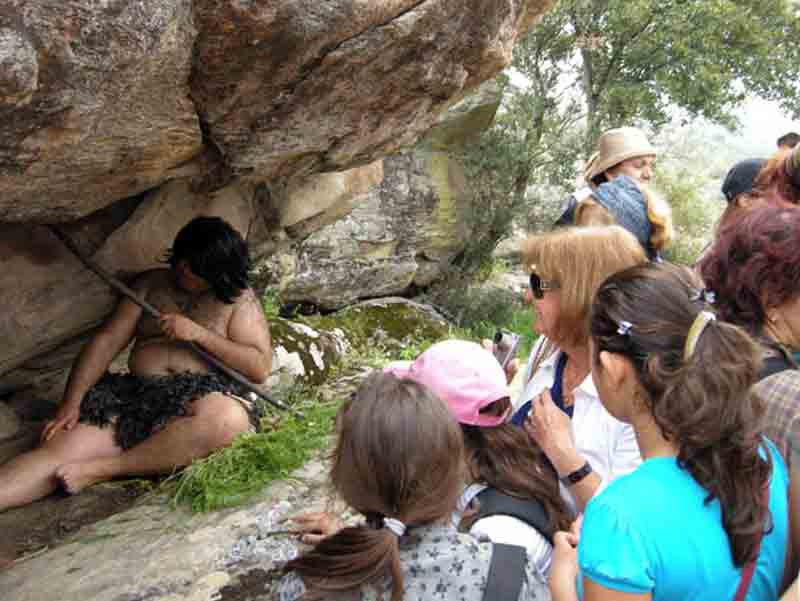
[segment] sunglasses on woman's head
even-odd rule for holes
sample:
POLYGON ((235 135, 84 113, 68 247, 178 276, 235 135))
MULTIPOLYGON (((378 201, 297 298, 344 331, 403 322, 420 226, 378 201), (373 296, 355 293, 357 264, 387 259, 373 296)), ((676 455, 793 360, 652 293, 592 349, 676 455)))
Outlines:
POLYGON ((551 290, 558 289, 559 287, 558 283, 553 280, 542 280, 534 271, 530 275, 530 285, 533 296, 537 299, 542 299, 544 296, 544 292, 551 290))

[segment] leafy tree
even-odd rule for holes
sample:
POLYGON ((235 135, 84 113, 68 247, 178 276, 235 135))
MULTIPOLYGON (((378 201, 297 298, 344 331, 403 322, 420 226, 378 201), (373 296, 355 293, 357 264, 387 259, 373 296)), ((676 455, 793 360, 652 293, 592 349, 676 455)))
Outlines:
POLYGON ((514 68, 525 77, 528 84, 520 86, 513 85, 505 74, 500 76, 504 91, 504 100, 493 127, 484 132, 476 142, 466 147, 462 155, 473 194, 472 202, 464 209, 472 213, 468 218, 474 227, 475 237, 463 258, 461 268, 468 272, 487 261, 498 242, 511 232, 511 223, 521 215, 531 216, 524 222, 533 227, 537 218, 542 218, 534 209, 542 204, 531 196, 531 184, 549 185, 548 192, 556 195, 556 200, 549 205, 558 204, 566 183, 574 178, 576 151, 579 146, 576 127, 582 116, 581 102, 561 81, 561 68, 574 51, 574 40, 561 34, 568 23, 562 14, 552 12, 535 27, 531 34, 521 41, 515 51, 514 68))
POLYGON ((504 103, 493 126, 465 150, 462 157, 473 192, 473 202, 465 208, 474 227, 470 244, 456 265, 465 276, 483 272, 499 240, 511 233, 513 221, 533 227, 549 224, 571 187, 578 161, 589 155, 599 134, 607 128, 642 122, 657 130, 678 112, 729 126, 734 125, 733 110, 749 95, 776 100, 800 116, 800 45, 793 42, 800 32, 800 4, 783 0, 561 0, 515 48, 514 67, 528 82, 519 88, 507 82, 504 103))
POLYGON ((787 110, 800 115, 800 63, 797 45, 799 8, 796 3, 780 0, 562 0, 553 10, 566 24, 559 34, 575 42, 580 85, 586 112, 586 153, 603 129, 642 120, 658 126, 668 121, 670 106, 682 107, 690 114, 728 125, 733 125, 732 111, 749 94, 780 101, 787 110))

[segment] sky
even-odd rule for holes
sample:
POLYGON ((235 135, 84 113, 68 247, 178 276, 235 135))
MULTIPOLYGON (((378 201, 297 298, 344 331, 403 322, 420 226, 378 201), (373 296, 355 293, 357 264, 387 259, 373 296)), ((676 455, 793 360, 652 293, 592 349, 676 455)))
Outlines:
POLYGON ((760 99, 751 99, 739 110, 742 127, 736 134, 753 147, 754 154, 768 155, 776 150, 776 138, 790 131, 800 133, 800 121, 791 119, 776 103, 760 99))
MULTIPOLYGON (((776 139, 789 131, 800 133, 800 120, 792 119, 777 103, 758 98, 754 98, 744 103, 738 112, 742 127, 734 133, 734 137, 741 139, 742 146, 752 148, 752 155, 768 156, 776 150, 776 139)), ((506 71, 510 78, 512 84, 524 89, 529 83, 526 77, 512 68, 506 71)))

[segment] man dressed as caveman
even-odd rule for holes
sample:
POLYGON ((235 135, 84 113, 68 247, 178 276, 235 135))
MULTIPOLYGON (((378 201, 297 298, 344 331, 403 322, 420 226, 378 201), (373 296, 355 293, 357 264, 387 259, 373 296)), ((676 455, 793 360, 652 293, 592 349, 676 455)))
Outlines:
POLYGON ((40 447, 0 466, 0 510, 29 503, 54 491, 60 483, 71 494, 115 476, 168 473, 231 443, 238 434, 258 428, 259 413, 255 407, 236 395, 237 385, 210 369, 209 365, 185 344, 192 342, 253 381, 262 382, 271 371, 272 350, 268 323, 248 280, 250 264, 247 243, 235 229, 218 217, 197 217, 180 230, 169 253, 169 268, 149 271, 139 276, 132 288, 163 314, 158 321, 125 297, 79 355, 73 366, 58 414, 44 426, 40 447), (129 359, 129 374, 107 374, 110 363, 134 339, 129 359))

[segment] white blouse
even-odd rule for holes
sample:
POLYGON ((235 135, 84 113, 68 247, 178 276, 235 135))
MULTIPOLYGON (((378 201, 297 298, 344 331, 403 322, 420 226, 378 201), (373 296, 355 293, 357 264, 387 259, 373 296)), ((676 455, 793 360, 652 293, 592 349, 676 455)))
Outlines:
MULTIPOLYGON (((630 473, 641 463, 641 457, 633 428, 611 416, 603 406, 593 382, 590 373, 573 392, 574 400, 573 415, 571 419, 573 438, 577 452, 588 461, 601 480, 597 493, 617 477, 630 473)), ((535 397, 546 388, 551 388, 554 382, 556 363, 560 353, 558 349, 541 362, 535 374, 531 374, 534 360, 541 347, 546 343, 546 337, 540 337, 533 349, 529 358, 523 381, 523 392, 514 401, 514 410, 535 397)), ((576 509, 575 500, 567 487, 561 485, 561 495, 572 509, 576 509)))

